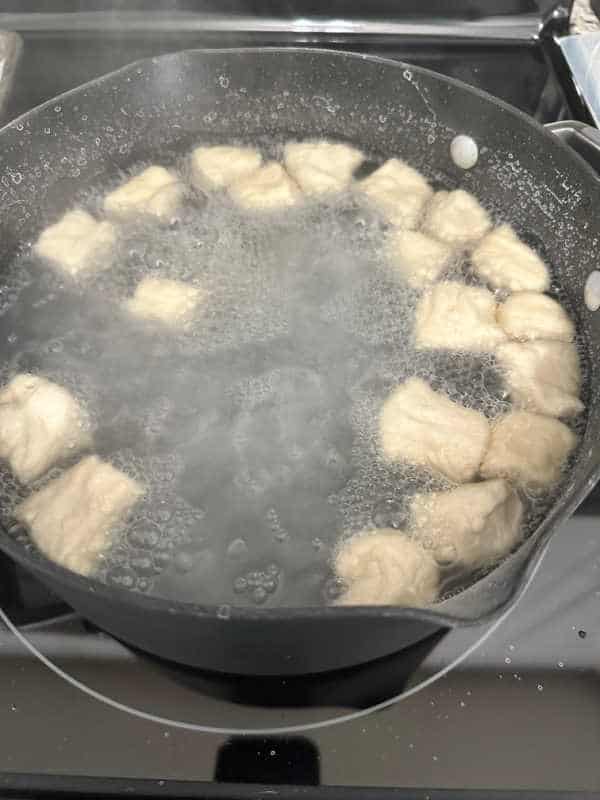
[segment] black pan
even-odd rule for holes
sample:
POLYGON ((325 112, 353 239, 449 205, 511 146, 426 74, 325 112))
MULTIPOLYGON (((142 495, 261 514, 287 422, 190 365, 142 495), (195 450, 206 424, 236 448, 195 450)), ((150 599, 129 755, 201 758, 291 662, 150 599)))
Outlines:
POLYGON ((198 667, 245 674, 275 674, 317 672, 364 662, 400 649, 438 629, 488 620, 517 601, 522 586, 538 561, 550 537, 591 490, 600 474, 599 368, 600 316, 586 309, 583 299, 586 277, 596 268, 600 226, 600 189, 596 175, 578 155, 528 117, 493 98, 457 82, 419 68, 366 56, 301 49, 190 51, 139 62, 50 101, 9 124, 0 133, 2 168, 0 191, 0 248, 3 262, 9 262, 25 241, 31 241, 88 187, 107 181, 137 162, 157 159, 159 152, 181 146, 182 152, 198 140, 252 139, 266 134, 280 139, 318 137, 347 140, 380 157, 399 156, 430 177, 451 187, 463 187, 482 199, 498 219, 510 222, 542 248, 582 333, 589 360, 588 421, 577 456, 560 495, 539 527, 509 559, 464 591, 428 611, 390 607, 338 608, 285 608, 211 607, 171 602, 82 578, 24 549, 6 533, 0 534, 0 547, 91 621, 123 640, 162 657, 198 667), (449 158, 450 142, 457 133, 468 133, 478 142, 481 155, 475 168, 463 173, 449 158), (83 147, 89 156, 85 164, 77 164, 83 147))

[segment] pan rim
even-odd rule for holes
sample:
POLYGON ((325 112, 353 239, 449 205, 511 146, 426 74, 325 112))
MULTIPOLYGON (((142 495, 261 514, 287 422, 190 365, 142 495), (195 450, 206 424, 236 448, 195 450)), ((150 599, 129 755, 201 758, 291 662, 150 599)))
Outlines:
POLYGON ((203 55, 258 53, 284 54, 291 53, 310 55, 315 54, 341 60, 349 58, 357 60, 383 64, 398 69, 407 69, 466 91, 480 98, 491 102, 535 129, 538 133, 570 155, 588 175, 596 181, 600 181, 600 177, 588 162, 543 125, 520 109, 486 91, 460 80, 409 62, 350 50, 334 50, 320 47, 298 46, 279 47, 273 46, 249 47, 190 48, 136 60, 61 93, 26 111, 0 126, 0 135, 14 128, 29 117, 54 105, 59 101, 81 92, 95 85, 107 82, 135 67, 188 56, 203 55))
MULTIPOLYGON (((411 619, 430 623, 440 628, 459 628, 490 624, 518 602, 528 585, 530 576, 543 557, 551 538, 558 530, 555 517, 568 519, 600 479, 600 466, 592 466, 579 478, 579 489, 570 493, 571 485, 539 526, 537 537, 518 577, 514 579, 510 593, 498 606, 488 613, 474 618, 463 618, 433 607, 425 609, 385 605, 355 606, 281 606, 270 608, 229 604, 199 604, 168 599, 106 584, 92 577, 81 576, 44 557, 41 553, 33 560, 23 548, 10 537, 4 526, 0 526, 0 549, 25 568, 34 571, 43 581, 45 577, 51 582, 56 579, 76 590, 84 590, 97 596, 145 610, 196 617, 217 617, 225 622, 233 620, 256 621, 324 620, 384 618, 411 619)), ((323 56, 333 60, 354 59, 412 71, 439 82, 456 87, 491 103, 524 123, 569 157, 588 178, 597 182, 599 177, 590 165, 570 147, 524 112, 489 93, 464 82, 404 61, 347 50, 335 50, 313 47, 290 46, 286 47, 252 47, 192 48, 137 60, 55 96, 9 121, 0 128, 0 137, 60 101, 129 72, 142 65, 197 56, 215 56, 229 54, 301 54, 308 57, 323 56)), ((481 581, 492 578, 496 570, 519 552, 520 548, 496 565, 481 581)), ((535 531, 521 546, 537 535, 535 531)), ((477 580, 465 592, 479 585, 477 580)))

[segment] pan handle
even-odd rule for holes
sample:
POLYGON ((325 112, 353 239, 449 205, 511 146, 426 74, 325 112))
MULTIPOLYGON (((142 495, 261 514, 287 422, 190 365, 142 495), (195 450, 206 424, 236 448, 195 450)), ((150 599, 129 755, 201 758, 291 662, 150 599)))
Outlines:
POLYGON ((565 120, 547 124, 545 127, 568 145, 593 168, 600 181, 600 130, 582 122, 574 120, 565 120))

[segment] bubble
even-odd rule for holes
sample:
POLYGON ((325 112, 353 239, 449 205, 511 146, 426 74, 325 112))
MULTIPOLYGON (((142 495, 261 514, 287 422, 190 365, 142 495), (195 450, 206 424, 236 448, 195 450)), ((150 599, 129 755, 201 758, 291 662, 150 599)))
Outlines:
POLYGON ((248 587, 253 588, 258 587, 261 582, 261 576, 259 572, 249 572, 247 576, 247 583, 248 587))
POLYGON ((149 576, 153 574, 154 570, 154 564, 150 554, 140 554, 138 555, 134 555, 130 557, 129 564, 132 569, 140 576, 149 576))
POLYGON ((106 575, 106 582, 110 585, 117 586, 121 588, 131 589, 135 587, 137 581, 135 573, 130 568, 123 566, 116 565, 109 568, 106 575))
POLYGON ((161 505, 154 513, 155 518, 162 523, 167 523, 172 519, 173 515, 173 509, 166 505, 161 505))
POLYGON ((336 578, 331 578, 333 579, 328 580, 325 586, 325 594, 328 600, 331 601, 338 599, 348 588, 344 582, 336 578))
POLYGON ((134 548, 152 549, 156 546, 160 538, 160 528, 153 523, 147 520, 143 520, 135 523, 128 531, 127 536, 128 541, 134 548))
POLYGON ((373 521, 376 528, 388 528, 399 529, 403 528, 407 521, 407 513, 404 504, 399 500, 393 497, 386 497, 377 502, 373 510, 373 521))
POLYGON ((61 353, 64 349, 64 345, 62 341, 58 340, 54 340, 49 342, 47 346, 48 351, 52 353, 57 354, 61 353))
POLYGON ((172 552, 165 550, 161 551, 154 552, 152 557, 155 569, 155 573, 159 573, 169 566, 173 558, 172 552))
POLYGON ((240 576, 235 579, 233 587, 236 594, 240 594, 245 592, 248 588, 248 583, 245 577, 240 576))
POLYGON ((248 546, 245 541, 241 538, 237 538, 232 541, 229 545, 227 549, 227 556, 231 558, 237 559, 245 557, 248 553, 248 546))
POLYGON ((265 602, 268 596, 268 592, 263 586, 259 586, 252 591, 252 600, 257 604, 261 604, 265 602))

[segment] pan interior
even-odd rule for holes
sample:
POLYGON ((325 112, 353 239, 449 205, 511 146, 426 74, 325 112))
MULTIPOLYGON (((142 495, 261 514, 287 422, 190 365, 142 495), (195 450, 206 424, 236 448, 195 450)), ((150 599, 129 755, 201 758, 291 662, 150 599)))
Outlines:
MULTIPOLYGON (((242 213, 221 193, 205 197, 191 191, 183 209, 169 226, 140 218, 120 224, 118 245, 109 266, 81 284, 66 280, 25 249, 8 269, 1 292, 0 334, 8 351, 1 382, 25 371, 44 375, 73 391, 94 418, 95 452, 144 484, 148 492, 117 536, 95 576, 101 581, 183 602, 303 606, 331 603, 341 591, 331 569, 332 554, 341 537, 372 527, 404 528, 408 522, 408 504, 413 493, 450 488, 444 481, 420 469, 386 463, 378 447, 377 416, 388 391, 410 376, 419 375, 460 403, 494 417, 509 407, 493 357, 415 350, 412 333, 417 294, 391 274, 383 246, 386 224, 350 192, 268 216, 242 213), (150 276, 197 282, 206 292, 206 303, 192 329, 180 333, 134 320, 122 306, 142 278, 150 276)), ((2 464, 0 475, 1 507, 7 525, 16 504, 29 493, 2 464)), ((532 532, 555 501, 555 492, 526 497, 528 533, 532 532)), ((477 580, 449 563, 444 566, 446 597, 477 580)), ((183 140, 177 149, 161 152, 156 162, 186 171, 185 155, 191 143, 183 140)), ((254 140, 265 156, 281 157, 282 139, 254 140)), ((82 204, 96 214, 107 186, 95 186, 82 204)), ((464 259, 456 263, 455 277, 476 283, 464 259)), ((26 531, 13 525, 13 534, 32 550, 26 531)), ((587 374, 585 344, 579 342, 584 378, 587 374)), ((370 168, 383 161, 382 154, 371 153, 370 168)), ((39 485, 62 472, 63 467, 42 478, 39 485)), ((565 304, 559 284, 552 291, 565 304)), ((582 433, 586 419, 577 419, 577 430, 582 433)))

